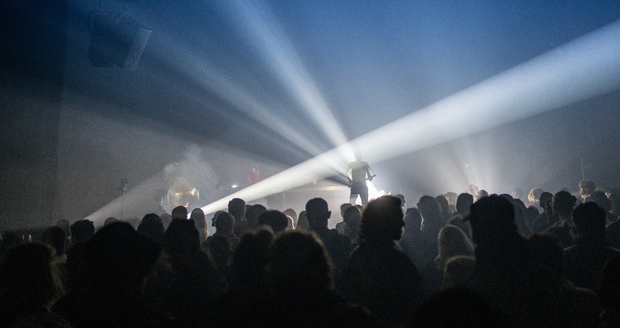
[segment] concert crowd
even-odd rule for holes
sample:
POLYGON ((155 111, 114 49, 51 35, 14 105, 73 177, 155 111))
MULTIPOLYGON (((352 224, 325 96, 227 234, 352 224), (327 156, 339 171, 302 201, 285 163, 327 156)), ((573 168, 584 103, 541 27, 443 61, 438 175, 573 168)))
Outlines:
POLYGON ((201 209, 174 208, 171 213, 146 213, 137 226, 111 217, 99 228, 90 220, 62 221, 45 229, 41 237, 30 238, 9 232, 3 233, 0 251, 0 327, 445 327, 620 327, 620 190, 598 187, 590 180, 582 180, 574 193, 568 190, 549 192, 534 187, 529 193, 495 194, 470 187, 467 192, 427 196, 411 201, 400 195, 384 195, 363 205, 344 204, 334 210, 323 198, 309 198, 303 210, 273 209, 237 198, 231 199, 227 209, 207 218, 201 209), (328 220, 335 217, 339 222, 334 229, 328 229, 328 220), (216 233, 208 233, 207 225, 214 225, 216 233))

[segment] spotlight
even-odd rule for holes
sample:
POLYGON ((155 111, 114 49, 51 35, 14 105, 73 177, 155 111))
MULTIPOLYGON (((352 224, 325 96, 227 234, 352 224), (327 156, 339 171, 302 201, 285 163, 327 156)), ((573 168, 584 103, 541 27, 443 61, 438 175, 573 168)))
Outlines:
POLYGON ((88 56, 91 63, 94 67, 117 67, 131 70, 135 70, 138 62, 140 58, 152 31, 142 25, 132 18, 120 13, 105 11, 94 11, 89 18, 89 23, 90 43, 88 56))

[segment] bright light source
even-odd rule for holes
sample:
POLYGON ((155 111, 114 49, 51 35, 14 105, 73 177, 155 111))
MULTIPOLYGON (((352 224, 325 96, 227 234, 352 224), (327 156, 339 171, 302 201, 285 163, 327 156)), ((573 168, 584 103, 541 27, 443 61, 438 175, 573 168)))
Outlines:
POLYGON ((237 197, 250 201, 321 179, 341 172, 346 167, 337 165, 346 161, 345 152, 351 149, 360 149, 368 162, 377 162, 446 142, 600 95, 620 88, 620 23, 616 22, 547 53, 515 67, 384 126, 278 174, 204 207, 207 214, 226 207, 228 199, 237 197))

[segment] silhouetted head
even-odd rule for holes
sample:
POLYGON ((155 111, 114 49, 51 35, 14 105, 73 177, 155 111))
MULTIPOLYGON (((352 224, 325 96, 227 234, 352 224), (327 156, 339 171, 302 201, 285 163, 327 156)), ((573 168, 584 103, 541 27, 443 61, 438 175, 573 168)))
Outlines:
POLYGON ((260 204, 254 204, 256 205, 252 205, 247 209, 246 214, 246 219, 250 228, 255 228, 259 226, 258 219, 259 215, 266 211, 266 207, 260 204))
POLYGON ((359 229, 361 222, 361 213, 358 208, 354 206, 350 206, 345 210, 343 214, 344 228, 344 234, 352 239, 356 239, 359 234, 359 229))
POLYGON ((443 280, 443 287, 444 289, 462 286, 465 285, 475 270, 475 257, 469 256, 460 255, 451 257, 445 261, 444 267, 443 280))
POLYGON ((172 210, 171 215, 173 219, 183 219, 187 220, 188 212, 186 207, 182 206, 177 206, 172 210))
POLYGON ((275 233, 279 233, 283 231, 287 228, 288 224, 288 219, 285 214, 279 211, 275 210, 266 210, 259 216, 258 221, 260 225, 267 225, 271 227, 275 233))
POLYGON ((572 211, 574 207, 576 202, 576 198, 567 191, 558 191, 553 195, 552 202, 553 213, 558 215, 562 217, 570 217, 572 211))
POLYGON ((418 209, 416 208, 408 208, 407 213, 404 217, 405 227, 405 233, 412 232, 418 232, 421 230, 422 218, 420 213, 418 209))
POLYGON ((355 150, 354 152, 354 156, 356 160, 357 161, 361 161, 362 157, 362 154, 360 150, 355 150))
POLYGON ((108 217, 104 222, 104 226, 108 225, 115 222, 118 222, 118 219, 114 217, 108 217))
POLYGON ((606 215, 604 209, 595 203, 593 202, 586 202, 578 206, 573 210, 572 214, 576 229, 580 237, 585 238, 592 238, 601 240, 605 238, 605 231, 606 215))
POLYGON ((267 226, 263 226, 257 230, 249 232, 243 235, 237 247, 234 251, 233 261, 233 266, 238 279, 242 287, 251 288, 255 288, 259 285, 263 285, 264 270, 269 262, 268 252, 272 244, 275 237, 273 231, 267 226))
POLYGON ((307 218, 311 228, 320 228, 327 227, 327 222, 331 215, 331 212, 329 211, 327 202, 322 198, 313 198, 307 202, 305 207, 306 211, 307 218))
POLYGON ((282 292, 288 294, 294 294, 302 297, 307 293, 313 291, 325 291, 333 289, 332 266, 331 261, 321 241, 313 232, 305 231, 287 231, 280 235, 275 241, 270 252, 270 265, 268 271, 268 275, 271 286, 278 294, 282 292))
POLYGON ((605 192, 600 190, 597 190, 591 193, 590 194, 590 198, 589 200, 596 203, 606 211, 611 211, 612 207, 612 203, 610 199, 607 196, 605 192))
POLYGON ((17 245, 9 250, 0 268, 0 292, 2 296, 0 314, 13 314, 42 309, 46 306, 50 306, 55 299, 60 296, 62 289, 59 279, 54 272, 53 250, 48 246, 36 243, 17 245))
POLYGON ((190 218, 194 223, 200 235, 200 240, 202 241, 206 238, 207 232, 206 221, 206 217, 203 210, 199 208, 195 208, 190 214, 190 218))
POLYGON ((533 188, 529 191, 528 196, 528 200, 532 203, 538 203, 540 197, 543 192, 543 190, 539 188, 533 188))
POLYGON ((474 199, 472 195, 468 193, 462 193, 458 195, 456 203, 456 208, 458 213, 464 216, 468 215, 469 211, 474 199))
POLYGON ((294 223, 294 226, 297 226, 298 216, 296 211, 295 210, 291 208, 288 208, 283 211, 283 213, 286 215, 292 218, 294 223))
POLYGON ((544 209, 546 210, 547 208, 551 209, 551 204, 553 196, 554 195, 548 192, 543 192, 540 194, 539 201, 539 206, 544 209))
POLYGON ((450 211, 448 201, 443 195, 440 195, 436 197, 435 198, 440 206, 440 207, 442 211, 442 215, 446 216, 451 214, 450 211))
POLYGON ((393 196, 382 196, 368 203, 362 215, 362 221, 360 230, 360 242, 368 242, 390 244, 394 241, 401 238, 404 225, 402 208, 400 206, 400 199, 393 196))
POLYGON ((513 206, 507 199, 497 196, 489 196, 479 200, 471 206, 470 214, 463 220, 469 221, 472 229, 472 234, 473 242, 479 246, 488 241, 499 239, 494 237, 504 236, 510 233, 516 233, 517 228, 514 222, 514 210, 513 206))
POLYGON ((225 212, 221 212, 217 217, 215 220, 215 224, 216 230, 217 233, 221 233, 228 234, 233 232, 233 230, 235 223, 235 218, 229 213, 225 212))
POLYGON ((228 202, 228 213, 230 213, 235 219, 235 221, 241 221, 245 216, 246 206, 246 202, 242 199, 238 198, 234 198, 228 202))
POLYGON ((585 179, 580 181, 578 186, 579 194, 583 197, 588 195, 595 191, 596 187, 593 181, 585 179))
POLYGON ((193 221, 185 219, 173 219, 168 228, 165 232, 162 243, 163 249, 171 256, 180 256, 186 254, 193 254, 200 251, 200 245, 198 232, 194 225, 193 221))
POLYGON ((95 232, 94 222, 84 219, 84 220, 77 221, 71 225, 71 229, 72 241, 74 244, 83 243, 87 242, 90 238, 92 238, 95 232))
POLYGON ((58 226, 51 226, 44 231, 42 240, 44 244, 48 245, 54 249, 57 256, 62 255, 66 253, 66 237, 64 229, 58 226))
POLYGON ((446 225, 439 230, 438 239, 438 255, 436 259, 436 263, 443 267, 445 261, 454 256, 461 255, 470 256, 474 255, 474 247, 469 238, 460 228, 452 225, 446 225))
POLYGON ((149 237, 159 244, 161 243, 165 230, 161 219, 158 215, 153 213, 150 213, 145 215, 140 223, 137 228, 137 232, 149 237))
POLYGON ((424 221, 424 225, 432 225, 441 224, 442 218, 442 211, 439 202, 434 197, 428 196, 422 196, 418 202, 417 207, 421 214, 424 221))
POLYGON ((160 253, 160 246, 153 240, 137 232, 130 224, 123 222, 115 222, 101 228, 87 244, 84 252, 84 258, 93 286, 99 290, 136 288, 140 286, 143 280, 157 260, 160 253))

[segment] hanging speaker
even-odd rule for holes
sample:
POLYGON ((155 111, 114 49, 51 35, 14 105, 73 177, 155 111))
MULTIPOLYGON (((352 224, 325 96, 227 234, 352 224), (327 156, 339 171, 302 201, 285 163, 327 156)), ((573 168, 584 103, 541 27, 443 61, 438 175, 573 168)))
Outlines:
POLYGON ((135 70, 150 36, 152 31, 138 23, 137 21, 122 14, 118 13, 102 11, 94 11, 89 20, 90 43, 88 56, 91 63, 94 67, 117 67, 131 70, 135 70))

